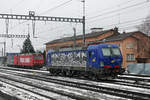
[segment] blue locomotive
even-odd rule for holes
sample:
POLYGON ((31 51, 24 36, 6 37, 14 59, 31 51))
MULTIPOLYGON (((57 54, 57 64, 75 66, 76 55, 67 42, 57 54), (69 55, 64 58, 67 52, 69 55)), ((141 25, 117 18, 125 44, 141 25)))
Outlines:
POLYGON ((84 76, 90 78, 94 78, 99 79, 106 77, 114 77, 124 72, 124 70, 121 65, 122 65, 122 55, 120 50, 118 46, 114 44, 99 44, 97 45, 90 45, 85 51, 84 49, 80 50, 63 51, 55 52, 48 52, 47 57, 47 67, 51 74, 54 75, 73 76, 84 76))

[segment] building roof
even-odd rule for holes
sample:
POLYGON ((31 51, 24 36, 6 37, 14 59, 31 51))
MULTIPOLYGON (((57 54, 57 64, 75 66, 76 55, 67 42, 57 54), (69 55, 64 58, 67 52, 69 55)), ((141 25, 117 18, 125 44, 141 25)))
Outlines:
MULTIPOLYGON (((94 37, 96 37, 103 34, 114 30, 112 29, 108 29, 110 30, 106 30, 98 32, 93 32, 86 34, 85 33, 85 38, 94 37)), ((59 39, 58 39, 45 43, 46 45, 49 44, 57 43, 69 41, 72 41, 74 37, 73 36, 71 37, 66 37, 59 39)), ((83 37, 83 35, 78 35, 77 37, 76 35, 76 40, 82 39, 83 37)))
POLYGON ((102 41, 118 41, 123 40, 128 37, 129 37, 138 32, 140 31, 134 31, 136 32, 131 32, 127 33, 119 34, 116 35, 116 34, 112 36, 106 37, 105 39, 99 40, 102 41))

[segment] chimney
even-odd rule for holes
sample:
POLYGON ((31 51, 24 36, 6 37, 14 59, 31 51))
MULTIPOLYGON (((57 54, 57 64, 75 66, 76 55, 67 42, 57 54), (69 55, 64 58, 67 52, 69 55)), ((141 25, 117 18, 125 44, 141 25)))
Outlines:
POLYGON ((91 28, 91 32, 94 33, 95 32, 99 32, 103 31, 103 28, 91 28))
POLYGON ((115 27, 114 29, 114 33, 117 34, 119 34, 118 29, 118 27, 115 27))

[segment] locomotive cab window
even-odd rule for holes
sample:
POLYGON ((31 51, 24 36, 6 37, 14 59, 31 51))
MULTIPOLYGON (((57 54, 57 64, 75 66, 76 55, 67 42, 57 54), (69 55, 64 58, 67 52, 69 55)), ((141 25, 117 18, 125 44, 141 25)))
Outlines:
POLYGON ((121 56, 121 53, 119 48, 102 48, 102 52, 103 56, 121 56))
POLYGON ((102 48, 102 52, 103 56, 111 56, 111 53, 110 48, 102 48))
POLYGON ((121 54, 119 48, 112 48, 112 52, 113 56, 121 56, 121 54))

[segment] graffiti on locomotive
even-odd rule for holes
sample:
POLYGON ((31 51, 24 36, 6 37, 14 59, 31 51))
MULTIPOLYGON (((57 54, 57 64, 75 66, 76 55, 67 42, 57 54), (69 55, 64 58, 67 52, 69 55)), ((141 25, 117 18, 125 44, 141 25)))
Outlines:
POLYGON ((60 53, 56 53, 52 54, 51 58, 52 56, 52 65, 55 66, 81 66, 86 67, 86 58, 87 60, 86 52, 82 51, 84 52, 70 52, 60 53))

